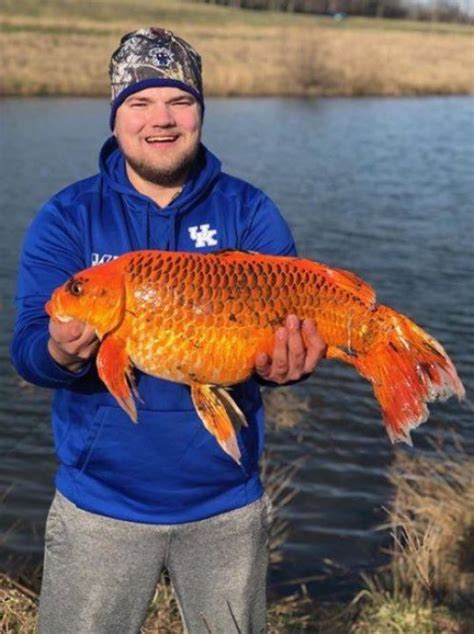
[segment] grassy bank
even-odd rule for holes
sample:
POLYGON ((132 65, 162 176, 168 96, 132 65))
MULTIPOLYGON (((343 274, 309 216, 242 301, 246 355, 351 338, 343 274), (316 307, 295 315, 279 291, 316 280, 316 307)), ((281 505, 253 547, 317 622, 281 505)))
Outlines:
POLYGON ((373 576, 365 578, 365 588, 353 603, 360 608, 351 630, 354 634, 390 634, 410 632, 410 634, 471 634, 474 630, 474 467, 472 457, 459 450, 450 454, 441 452, 429 458, 398 454, 391 473, 391 480, 395 490, 395 496, 389 512, 387 525, 391 530, 393 541, 390 565, 373 576))
MULTIPOLYGON (((474 558, 474 465, 470 457, 459 453, 453 456, 443 454, 429 458, 416 458, 399 454, 392 470, 391 479, 395 487, 395 497, 388 514, 388 524, 393 534, 392 558, 389 566, 364 579, 364 588, 349 605, 330 603, 321 604, 306 596, 303 586, 300 593, 272 602, 268 614, 268 634, 293 634, 297 632, 310 632, 314 634, 446 634, 471 634, 474 630, 474 558)), ((38 600, 38 577, 29 582, 19 581, 0 575, 0 631, 6 634, 33 634, 38 600)), ((156 590, 142 634, 165 632, 169 634, 182 634, 179 612, 169 584, 165 580, 156 590)), ((291 493, 291 472, 278 470, 267 464, 267 485, 278 507, 291 493)), ((278 519, 275 527, 272 554, 273 563, 280 561, 279 546, 285 533, 285 525, 278 519)))
POLYGON ((144 25, 157 24, 176 30, 195 45, 203 57, 207 95, 293 95, 385 95, 474 94, 473 51, 474 26, 353 18, 337 23, 327 18, 267 12, 254 12, 192 2, 165 0, 138 0, 133 5, 126 0, 76 3, 62 0, 0 0, 0 11, 2 75, 0 82, 0 95, 108 95, 107 65, 121 34, 144 25))
MULTIPOLYGON (((349 604, 327 603, 322 604, 307 596, 303 585, 298 594, 272 601, 268 613, 268 634, 294 634, 298 632, 310 632, 315 634, 471 634, 474 630, 474 472, 472 457, 459 450, 450 453, 440 452, 429 457, 419 457, 397 452, 390 476, 394 489, 394 496, 387 514, 387 525, 393 537, 390 564, 363 579, 363 589, 349 604)), ((30 578, 14 579, 0 573, 0 632, 7 634, 33 634, 37 612, 40 571, 35 571, 30 578)), ((278 511, 296 494, 291 485, 292 475, 299 465, 275 466, 271 456, 266 456, 263 467, 263 476, 277 512, 272 527, 271 554, 272 565, 284 565, 281 548, 287 536, 288 526, 279 516, 278 511)), ((154 596, 142 634, 165 632, 169 634, 183 634, 179 612, 168 581, 164 578, 154 596)), ((296 425, 305 415, 308 403, 297 398, 291 390, 277 390, 266 394, 266 407, 273 426, 278 428, 296 425)))

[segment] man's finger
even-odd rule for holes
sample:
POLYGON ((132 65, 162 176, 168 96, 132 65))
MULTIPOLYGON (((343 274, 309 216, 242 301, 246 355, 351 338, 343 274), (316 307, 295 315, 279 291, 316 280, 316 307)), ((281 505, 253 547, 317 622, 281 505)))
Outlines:
POLYGON ((62 344, 56 344, 64 354, 84 360, 88 359, 96 350, 100 346, 100 341, 97 339, 93 339, 92 341, 84 342, 75 341, 62 344))
POLYGON ((83 331, 80 338, 73 341, 66 345, 69 349, 70 353, 74 354, 83 359, 86 358, 86 354, 89 349, 95 349, 100 343, 95 333, 95 330, 89 326, 86 326, 83 331))
POLYGON ((84 323, 77 320, 65 323, 52 318, 49 323, 49 329, 51 337, 58 343, 65 343, 74 341, 80 339, 84 330, 84 323))
POLYGON ((89 359, 95 355, 100 345, 100 340, 96 339, 88 345, 80 348, 77 356, 81 359, 85 361, 89 360, 89 359))
POLYGON ((288 380, 298 380, 301 376, 304 370, 305 364, 306 353, 300 328, 300 321, 296 315, 289 315, 286 321, 286 325, 289 333, 288 338, 288 380))
POLYGON ((302 325, 307 347, 306 356, 303 373, 309 373, 313 371, 319 362, 325 355, 327 350, 327 346, 326 344, 319 334, 313 320, 305 320, 302 325))
POLYGON ((86 345, 93 342, 98 341, 98 338, 96 334, 95 329, 90 326, 86 325, 78 341, 79 346, 80 345, 86 345))
POLYGON ((255 367, 258 374, 264 378, 267 378, 270 373, 271 369, 271 361, 268 355, 264 353, 260 353, 256 355, 255 367))
POLYGON ((288 340, 289 334, 287 328, 283 327, 277 330, 275 338, 275 342, 269 379, 276 382, 280 382, 286 379, 288 371, 288 340))

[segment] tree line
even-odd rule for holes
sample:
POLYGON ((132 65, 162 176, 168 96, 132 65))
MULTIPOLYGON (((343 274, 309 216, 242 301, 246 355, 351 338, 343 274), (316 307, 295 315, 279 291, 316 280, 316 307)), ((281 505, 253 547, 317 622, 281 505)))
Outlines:
POLYGON ((207 3, 249 9, 329 15, 335 16, 341 19, 353 15, 403 19, 428 20, 454 22, 473 22, 474 16, 468 12, 463 3, 455 0, 432 0, 428 2, 418 2, 414 0, 199 0, 207 3))

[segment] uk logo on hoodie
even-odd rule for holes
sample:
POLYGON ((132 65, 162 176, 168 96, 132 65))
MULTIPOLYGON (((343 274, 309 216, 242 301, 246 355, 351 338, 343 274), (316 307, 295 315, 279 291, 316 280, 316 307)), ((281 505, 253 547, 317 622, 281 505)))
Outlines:
POLYGON ((195 247, 198 248, 208 246, 214 246, 218 244, 218 241, 214 237, 218 231, 214 229, 210 229, 210 224, 202 224, 198 226, 189 227, 188 230, 191 238, 195 243, 195 247))

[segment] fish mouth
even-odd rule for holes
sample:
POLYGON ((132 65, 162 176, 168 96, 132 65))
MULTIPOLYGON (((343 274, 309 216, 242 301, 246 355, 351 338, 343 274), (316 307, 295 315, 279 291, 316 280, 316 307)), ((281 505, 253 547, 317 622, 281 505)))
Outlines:
POLYGON ((52 298, 45 305, 45 311, 49 317, 63 323, 67 323, 73 320, 73 317, 63 313, 57 312, 58 305, 55 306, 52 298))

